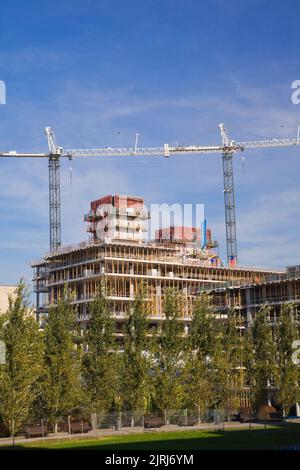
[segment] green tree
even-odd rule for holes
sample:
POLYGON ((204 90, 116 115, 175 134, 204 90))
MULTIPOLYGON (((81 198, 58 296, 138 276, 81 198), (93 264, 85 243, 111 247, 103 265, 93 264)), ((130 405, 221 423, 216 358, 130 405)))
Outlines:
POLYGON ((183 402, 185 408, 190 409, 196 408, 199 418, 210 408, 212 395, 211 378, 209 363, 208 358, 200 357, 190 351, 184 355, 183 384, 184 397, 183 402))
POLYGON ((114 335, 115 331, 115 322, 111 314, 110 305, 105 293, 104 285, 100 284, 95 298, 89 306, 89 321, 87 330, 85 336, 85 341, 86 351, 83 356, 83 380, 87 406, 91 412, 103 412, 108 410, 112 403, 116 386, 116 364, 115 339, 114 335))
POLYGON ((2 319, 0 329, 0 339, 4 342, 6 350, 5 364, 0 365, 0 413, 4 422, 8 428, 13 437, 28 417, 33 402, 37 393, 37 383, 42 371, 42 361, 43 347, 42 336, 39 330, 37 322, 30 314, 30 307, 27 290, 23 281, 21 281, 16 290, 16 297, 9 296, 9 305, 8 310, 2 319))
POLYGON ((123 359, 124 373, 122 383, 124 405, 127 409, 134 410, 145 410, 149 407, 150 395, 151 395, 149 375, 150 370, 149 347, 149 341, 148 337, 149 329, 149 321, 147 317, 147 308, 146 293, 144 285, 141 285, 136 296, 130 313, 125 324, 124 333, 124 350, 123 359))
POLYGON ((219 327, 219 323, 216 318, 213 309, 211 298, 208 294, 203 293, 196 301, 191 322, 189 334, 189 341, 193 350, 196 351, 197 356, 205 358, 213 354, 219 327))
POLYGON ((164 312, 165 318, 162 323, 161 334, 157 337, 154 348, 153 355, 155 367, 155 402, 158 409, 163 410, 177 409, 181 407, 184 399, 183 374, 183 369, 184 357, 183 352, 185 347, 184 340, 183 322, 179 320, 182 307, 182 298, 176 289, 170 288, 165 291, 164 312))
POLYGON ((184 379, 185 401, 185 406, 191 408, 197 406, 199 417, 201 412, 209 408, 211 404, 212 393, 211 386, 211 363, 210 359, 214 353, 218 328, 213 309, 210 296, 206 294, 202 294, 197 300, 194 307, 184 359, 184 379))
POLYGON ((75 407, 79 405, 81 398, 80 365, 80 349, 78 346, 78 333, 76 325, 76 314, 71 304, 71 297, 68 289, 66 286, 62 296, 58 301, 56 305, 50 308, 45 329, 45 347, 43 389, 43 395, 45 403, 45 411, 50 423, 52 423, 56 432, 59 419, 62 415, 70 414, 75 407))
POLYGON ((281 405, 284 415, 289 411, 290 407, 300 399, 299 386, 299 369, 292 361, 292 355, 293 351, 292 346, 293 341, 298 338, 299 325, 297 320, 295 317, 295 308, 291 305, 283 305, 276 331, 277 347, 277 357, 278 361, 277 368, 277 372, 275 376, 275 385, 277 389, 276 397, 279 404, 281 405))
POLYGON ((229 418, 230 410, 234 409, 240 405, 240 397, 244 384, 244 358, 243 337, 241 331, 242 322, 240 316, 235 313, 235 311, 230 309, 226 320, 222 327, 221 332, 217 335, 215 349, 212 358, 213 379, 212 377, 213 392, 212 395, 214 398, 216 406, 225 410, 226 418, 229 418))
POLYGON ((270 397, 270 388, 274 383, 277 366, 276 357, 276 346, 274 338, 274 334, 270 319, 271 308, 267 306, 263 306, 256 314, 253 324, 250 331, 251 337, 250 341, 252 344, 253 350, 250 359, 248 362, 248 375, 254 402, 256 409, 268 402, 270 397))

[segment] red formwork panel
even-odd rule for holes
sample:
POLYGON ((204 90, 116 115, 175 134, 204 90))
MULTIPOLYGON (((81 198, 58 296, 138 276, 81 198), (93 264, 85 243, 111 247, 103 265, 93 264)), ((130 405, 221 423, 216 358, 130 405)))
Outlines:
POLYGON ((155 231, 155 238, 160 241, 164 240, 175 241, 183 241, 192 242, 194 241, 199 242, 201 238, 201 230, 197 228, 193 227, 179 226, 170 226, 170 227, 159 229, 155 231))
POLYGON ((115 194, 117 195, 108 195, 96 200, 91 202, 91 211, 96 212, 97 208, 102 205, 111 205, 118 208, 134 207, 141 210, 144 204, 144 199, 139 197, 129 196, 125 195, 121 195, 115 194))

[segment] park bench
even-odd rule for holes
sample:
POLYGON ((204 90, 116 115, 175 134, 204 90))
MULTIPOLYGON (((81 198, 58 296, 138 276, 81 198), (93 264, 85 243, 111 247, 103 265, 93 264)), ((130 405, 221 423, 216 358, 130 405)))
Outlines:
POLYGON ((2 422, 0 422, 0 438, 3 437, 9 437, 10 435, 10 433, 8 429, 4 423, 2 422))
POLYGON ((282 421, 282 413, 280 412, 274 412, 269 414, 270 420, 271 421, 282 421))
POLYGON ((241 421, 241 418, 240 413, 234 413, 229 416, 229 421, 232 422, 237 422, 241 421))
POLYGON ((147 428, 152 428, 161 427, 164 423, 163 419, 161 417, 155 416, 146 416, 144 419, 144 427, 147 428))
POLYGON ((26 438, 37 437, 43 437, 48 435, 48 430, 47 426, 35 425, 30 425, 25 427, 25 436, 26 438))
POLYGON ((70 428, 71 434, 84 433, 90 432, 92 429, 92 427, 89 422, 85 421, 87 422, 71 422, 70 424, 70 428))
POLYGON ((180 418, 178 424, 180 426, 192 426, 196 425, 198 421, 196 417, 195 416, 191 416, 183 417, 185 416, 181 417, 180 418))

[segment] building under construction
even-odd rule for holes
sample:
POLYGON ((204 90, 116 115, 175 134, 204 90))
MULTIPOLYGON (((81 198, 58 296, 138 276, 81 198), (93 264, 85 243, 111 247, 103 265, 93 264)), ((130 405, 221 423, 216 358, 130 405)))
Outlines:
POLYGON ((276 323, 281 313, 282 306, 286 304, 292 304, 296 312, 300 313, 300 265, 288 267, 284 273, 271 273, 265 276, 265 278, 255 283, 247 281, 240 282, 231 280, 217 285, 213 284, 204 286, 201 290, 211 295, 215 309, 220 314, 226 315, 229 309, 233 309, 239 312, 244 319, 246 326, 251 325, 256 313, 261 307, 266 306, 270 307, 268 315, 270 322, 276 323))
POLYGON ((141 283, 145 286, 149 318, 151 322, 151 327, 157 327, 163 319, 164 297, 167 287, 175 287, 180 291, 183 297, 181 316, 187 333, 195 300, 202 290, 221 288, 225 283, 235 285, 261 285, 273 276, 278 276, 282 273, 261 269, 244 268, 237 266, 224 267, 218 255, 218 243, 212 239, 211 231, 197 227, 178 227, 174 226, 158 229, 155 233, 155 239, 147 242, 147 230, 150 214, 144 206, 144 199, 137 197, 115 195, 104 197, 91 203, 90 211, 85 215, 85 220, 90 237, 89 241, 70 246, 63 247, 47 254, 39 261, 32 263, 35 270, 34 281, 34 289, 37 295, 37 315, 42 316, 61 296, 66 283, 73 292, 73 304, 77 311, 79 322, 84 326, 89 320, 89 304, 94 298, 101 279, 105 281, 108 296, 112 306, 112 314, 116 319, 117 332, 122 330, 122 326, 141 283), (203 245, 200 240, 206 240, 203 245))

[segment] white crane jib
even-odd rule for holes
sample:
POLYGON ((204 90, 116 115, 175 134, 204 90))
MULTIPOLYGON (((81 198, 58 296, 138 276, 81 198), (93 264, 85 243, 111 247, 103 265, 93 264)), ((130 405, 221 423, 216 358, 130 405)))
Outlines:
POLYGON ((45 128, 49 149, 49 153, 39 153, 25 152, 19 153, 15 151, 0 152, 0 158, 47 158, 49 163, 49 209, 50 231, 50 249, 54 250, 61 245, 61 216, 60 193, 60 158, 87 157, 150 157, 163 156, 167 158, 173 155, 183 155, 222 154, 225 210, 226 237, 228 262, 237 263, 236 221, 233 170, 233 164, 232 159, 235 152, 242 151, 252 148, 265 148, 286 147, 300 144, 299 131, 296 139, 273 139, 258 141, 237 142, 230 139, 222 122, 219 126, 222 141, 221 145, 206 146, 192 145, 172 146, 165 144, 161 147, 138 147, 138 135, 137 133, 134 147, 124 148, 109 147, 89 149, 65 149, 57 145, 54 130, 50 127, 45 128))

